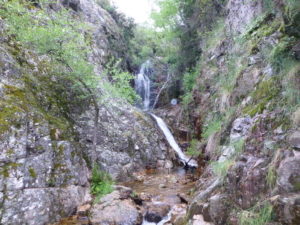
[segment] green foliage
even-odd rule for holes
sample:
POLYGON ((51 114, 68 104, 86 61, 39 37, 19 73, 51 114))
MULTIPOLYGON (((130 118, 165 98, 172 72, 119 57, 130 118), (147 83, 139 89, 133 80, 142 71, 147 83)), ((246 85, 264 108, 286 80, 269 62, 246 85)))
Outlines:
POLYGON ((264 203, 264 205, 259 205, 259 204, 248 210, 243 211, 239 213, 239 224, 242 225, 263 225, 272 220, 273 206, 268 203, 264 203))
POLYGON ((198 147, 199 141, 196 139, 192 139, 190 143, 190 147, 187 148, 187 152, 185 153, 189 156, 193 156, 191 155, 197 156, 202 153, 200 152, 198 147))
POLYGON ((111 176, 103 171, 100 171, 97 163, 94 163, 94 166, 92 170, 91 187, 91 193, 97 196, 94 202, 95 204, 99 201, 101 197, 110 193, 113 191, 113 187, 111 186, 115 183, 112 180, 111 176))
POLYGON ((103 90, 102 97, 105 101, 111 101, 111 99, 116 98, 116 100, 121 99, 125 100, 130 103, 133 104, 141 98, 136 94, 136 93, 134 89, 130 86, 130 80, 134 79, 134 76, 128 72, 123 72, 118 66, 119 62, 120 64, 120 60, 116 63, 114 64, 114 60, 112 59, 109 64, 105 65, 107 66, 103 74, 104 77, 109 77, 109 82, 105 81, 103 81, 101 86, 103 90))
POLYGON ((131 195, 130 193, 130 197, 133 198, 134 198, 138 196, 138 194, 134 189, 131 195))
POLYGON ((209 137, 210 136, 215 133, 221 130, 222 126, 222 118, 219 116, 215 116, 212 120, 207 122, 203 133, 202 134, 202 138, 204 139, 208 139, 209 137))
MULTIPOLYGON (((84 23, 80 23, 72 18, 71 14, 65 8, 61 8, 59 11, 53 12, 46 9, 46 5, 50 1, 41 1, 41 10, 29 10, 31 7, 30 3, 22 2, 15 0, 3 2, 3 6, 0 10, 1 14, 7 25, 7 33, 16 38, 17 41, 24 46, 35 51, 41 56, 47 56, 48 63, 52 65, 48 67, 49 71, 43 71, 48 73, 48 80, 57 80, 57 82, 72 84, 72 92, 78 96, 81 95, 84 99, 93 95, 102 98, 109 97, 109 91, 115 97, 125 99, 132 103, 135 101, 136 95, 129 82, 134 78, 128 73, 122 71, 116 66, 122 62, 118 61, 115 65, 111 63, 107 65, 107 70, 103 77, 102 81, 94 74, 94 66, 88 61, 87 57, 91 54, 90 50, 89 41, 82 31, 88 30, 88 28, 84 23), (106 82, 105 74, 111 76, 110 82, 106 82), (99 96, 99 88, 103 95, 99 96)), ((29 77, 31 79, 36 79, 36 77, 29 77)))
POLYGON ((164 0, 162 1, 158 1, 158 5, 160 9, 160 11, 159 12, 153 11, 151 15, 151 16, 155 23, 155 26, 160 28, 164 28, 169 30, 176 29, 179 24, 180 24, 182 20, 181 20, 179 12, 180 8, 180 1, 178 0, 164 0))

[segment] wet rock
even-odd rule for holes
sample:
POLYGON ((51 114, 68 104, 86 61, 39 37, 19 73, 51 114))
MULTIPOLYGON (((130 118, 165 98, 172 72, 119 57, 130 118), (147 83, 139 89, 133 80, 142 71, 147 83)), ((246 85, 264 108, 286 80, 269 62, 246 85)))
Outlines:
POLYGON ((136 205, 134 203, 131 199, 120 200, 120 191, 113 191, 113 192, 101 198, 98 203, 94 205, 90 211, 91 217, 90 215, 90 220, 91 224, 105 224, 110 225, 121 224, 128 225, 137 224, 142 221, 142 216, 140 212, 136 209, 136 205))
POLYGON ((142 192, 140 195, 140 198, 144 201, 151 201, 151 199, 152 195, 147 193, 142 192))
POLYGON ((177 183, 178 181, 175 175, 168 175, 167 177, 166 175, 167 182, 173 183, 177 183))
POLYGON ((173 164, 170 160, 166 160, 165 163, 164 168, 168 169, 173 168, 173 164))
POLYGON ((288 140, 288 141, 292 147, 300 150, 300 131, 294 131, 293 133, 289 135, 288 140))
POLYGON ((133 175, 132 175, 134 180, 138 182, 143 182, 145 179, 145 174, 143 173, 133 173, 133 175))
POLYGON ((170 210, 170 206, 166 204, 155 204, 151 203, 146 206, 146 210, 145 219, 149 222, 153 222, 157 223, 161 221, 163 218, 163 217, 167 216, 167 215, 170 210))

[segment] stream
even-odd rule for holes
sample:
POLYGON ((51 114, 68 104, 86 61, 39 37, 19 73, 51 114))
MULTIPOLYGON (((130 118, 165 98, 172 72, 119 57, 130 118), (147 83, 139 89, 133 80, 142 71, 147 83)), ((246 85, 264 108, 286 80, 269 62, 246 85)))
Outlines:
MULTIPOLYGON (((189 194, 195 185, 196 170, 192 169, 188 170, 183 169, 182 167, 178 167, 170 170, 146 170, 145 173, 140 173, 144 181, 137 182, 137 181, 118 183, 118 185, 129 187, 140 196, 145 196, 142 198, 148 198, 148 200, 143 202, 143 207, 147 206, 147 204, 154 204, 161 205, 159 204, 169 205, 170 209, 175 208, 180 211, 185 213, 187 206, 178 195, 179 193, 184 194, 189 194)), ((59 222, 54 225, 89 225, 88 217, 80 217, 74 216, 72 217, 64 218, 59 222)), ((170 220, 170 211, 166 217, 158 223, 149 222, 144 219, 142 225, 162 225, 170 220)))

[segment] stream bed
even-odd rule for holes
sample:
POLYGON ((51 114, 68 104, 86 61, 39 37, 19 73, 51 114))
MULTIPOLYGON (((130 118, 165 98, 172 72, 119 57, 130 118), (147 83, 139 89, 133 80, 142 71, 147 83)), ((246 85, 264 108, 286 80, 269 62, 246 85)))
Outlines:
MULTIPOLYGON (((142 173, 138 173, 137 176, 139 177, 138 181, 118 183, 120 185, 128 187, 132 189, 134 194, 138 196, 143 200, 143 221, 142 225, 162 225, 171 219, 171 211, 179 211, 184 217, 187 206, 183 196, 187 197, 195 185, 196 175, 196 170, 186 170, 181 167, 163 171, 159 170, 148 170, 142 173), (145 221, 145 214, 147 217, 148 211, 151 207, 155 209, 163 206, 167 206, 168 210, 162 221, 156 222, 158 223, 145 221)), ((86 225, 90 223, 87 217, 83 217, 79 218, 75 216, 63 219, 54 225, 86 225)))

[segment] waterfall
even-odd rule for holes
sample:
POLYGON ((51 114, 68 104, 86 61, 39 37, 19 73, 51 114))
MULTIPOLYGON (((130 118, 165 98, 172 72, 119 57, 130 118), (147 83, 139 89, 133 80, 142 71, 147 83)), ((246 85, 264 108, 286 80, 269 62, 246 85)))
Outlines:
MULTIPOLYGON (((169 79, 170 74, 168 72, 168 76, 166 81, 160 90, 158 94, 155 99, 153 106, 150 108, 151 102, 151 82, 149 78, 149 76, 151 76, 153 72, 150 61, 148 60, 147 62, 143 63, 139 72, 136 77, 135 82, 135 87, 137 94, 141 96, 142 98, 142 104, 137 102, 137 106, 141 108, 146 111, 150 109, 151 109, 153 109, 157 102, 158 98, 159 95, 161 91, 165 86, 169 79)), ((158 125, 163 132, 167 140, 171 146, 178 155, 181 161, 186 165, 186 164, 192 167, 197 167, 197 163, 194 159, 190 160, 182 151, 175 140, 175 139, 165 123, 162 119, 151 113, 148 113, 156 120, 158 125)))
POLYGON ((197 167, 197 162, 194 160, 193 159, 191 160, 183 153, 181 149, 178 145, 174 138, 174 137, 163 120, 155 115, 151 113, 149 113, 157 122, 158 125, 163 132, 166 138, 171 146, 178 155, 181 161, 185 164, 188 162, 188 165, 192 167, 197 167))
POLYGON ((139 72, 136 77, 135 82, 135 87, 137 94, 141 96, 142 98, 143 104, 142 108, 140 102, 136 105, 146 111, 150 109, 150 95, 151 97, 150 90, 151 82, 148 76, 153 74, 152 73, 151 64, 149 60, 144 63, 143 63, 139 72))

